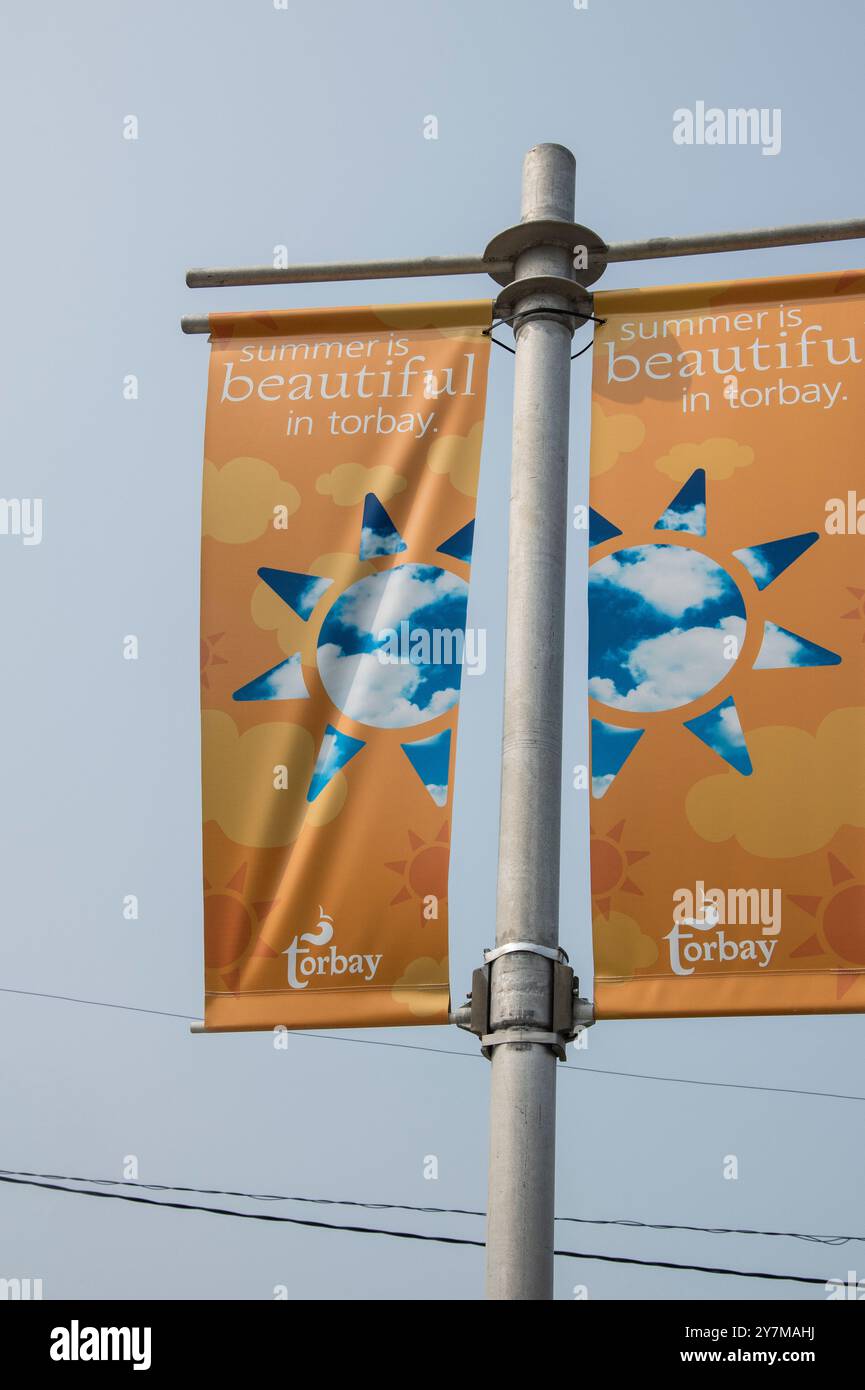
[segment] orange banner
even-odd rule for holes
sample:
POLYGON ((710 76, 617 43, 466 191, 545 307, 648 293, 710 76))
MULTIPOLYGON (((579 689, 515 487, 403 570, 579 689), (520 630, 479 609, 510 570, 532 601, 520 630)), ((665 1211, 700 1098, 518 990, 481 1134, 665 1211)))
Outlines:
POLYGON ((865 479, 861 462, 865 432, 865 272, 597 294, 593 384, 589 555, 592 883, 597 1015, 602 1018, 863 1011, 865 1004, 865 479))
POLYGON ((216 1030, 446 1023, 449 1009, 447 910, 449 847, 458 702, 462 674, 484 670, 484 637, 466 628, 466 609, 485 399, 491 305, 480 302, 212 316, 202 522, 202 746, 206 1028, 216 1030))

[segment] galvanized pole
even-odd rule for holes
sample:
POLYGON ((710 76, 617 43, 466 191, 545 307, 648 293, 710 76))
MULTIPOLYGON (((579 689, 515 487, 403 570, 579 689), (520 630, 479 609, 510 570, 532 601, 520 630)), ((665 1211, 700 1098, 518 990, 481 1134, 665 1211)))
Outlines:
MULTIPOLYGON (((592 1021, 589 1002, 568 997, 570 971, 557 964, 567 477, 572 313, 584 321, 589 302, 582 288, 598 279, 606 263, 865 238, 865 218, 606 245, 595 233, 574 224, 575 165, 572 153, 558 144, 532 148, 524 160, 521 225, 498 234, 482 254, 334 264, 197 269, 187 273, 189 287, 253 285, 487 273, 506 287, 497 301, 497 312, 513 322, 516 344, 509 553, 507 636, 496 947, 484 969, 474 972, 480 984, 471 1001, 452 1015, 454 1022, 479 1034, 491 1064, 491 1118, 487 1252, 487 1294, 492 1299, 543 1300, 553 1297, 556 1059, 576 1030, 592 1021), (584 243, 588 265, 575 276, 571 250, 584 243)), ((184 317, 183 332, 210 333, 208 315, 184 317)))
MULTIPOLYGON (((524 941, 549 949, 558 947, 559 869, 567 478, 572 322, 563 313, 515 321, 516 344, 509 542, 507 632, 496 947, 524 941)), ((508 1300, 551 1299, 553 1294, 556 1055, 541 1042, 508 1041, 491 1048, 490 1162, 487 1234, 487 1297, 508 1300)), ((553 961, 542 954, 519 950, 493 959, 490 984, 490 1028, 551 1030, 553 961)), ((575 160, 562 145, 543 144, 528 151, 523 166, 522 223, 549 218, 571 223, 574 216, 575 160)), ((516 258, 515 281, 543 275, 574 279, 572 252, 560 243, 527 248, 516 258)), ((511 285, 512 313, 571 307, 569 299, 527 287, 523 296, 511 285)))

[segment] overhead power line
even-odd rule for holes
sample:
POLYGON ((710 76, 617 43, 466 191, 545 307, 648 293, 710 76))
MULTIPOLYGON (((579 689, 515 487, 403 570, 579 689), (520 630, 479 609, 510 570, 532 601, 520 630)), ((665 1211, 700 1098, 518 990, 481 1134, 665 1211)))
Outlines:
MULTIPOLYGON (((487 1242, 470 1238, 402 1231, 392 1229, 327 1222, 306 1218, 282 1216, 263 1212, 242 1212, 233 1209, 138 1196, 127 1192, 112 1192, 69 1187, 53 1182, 0 1174, 0 1182, 15 1185, 22 1185, 71 1194, 129 1202, 135 1204, 282 1224, 347 1233, 378 1235, 399 1239, 468 1247, 484 1248, 487 1242)), ((798 1283, 825 1286, 827 1281, 821 1277, 688 1264, 584 1252, 556 1248, 553 1252, 557 1257, 635 1266, 712 1274, 723 1276, 798 1283)))
POLYGON ((605 1068, 567 1066, 563 1069, 585 1073, 615 1076, 634 1079, 718 1088, 765 1092, 851 1101, 865 1102, 865 1096, 841 1093, 833 1093, 812 1089, 772 1086, 749 1083, 732 1083, 712 1080, 637 1073, 605 1068))
MULTIPOLYGON (((865 1103, 865 1095, 826 1092, 821 1090, 742 1083, 735 1083, 665 1075, 637 1073, 621 1070, 569 1064, 564 1064, 562 1070, 580 1074, 613 1076, 654 1082, 794 1095, 865 1103)), ((361 1046, 386 1048, 481 1060, 480 1054, 463 1049, 446 1049, 417 1044, 343 1036, 293 1029, 289 1032, 295 1037, 361 1046)), ((202 1022, 197 1016, 105 1001, 97 1001, 64 995, 4 987, 0 987, 0 992, 28 997, 41 998, 111 1009, 174 1018, 190 1022, 202 1022)))
MULTIPOLYGON (((233 1189, 217 1189, 169 1183, 146 1183, 139 1180, 99 1178, 86 1176, 0 1169, 0 1174, 12 1177, 141 1189, 145 1191, 177 1192, 208 1196, 224 1196, 264 1202, 283 1202, 329 1206, 349 1207, 374 1211, 404 1211, 427 1215, 447 1214, 484 1218, 488 1214, 482 1209, 376 1201, 253 1192, 233 1189)), ((834 1247, 857 1241, 865 1241, 865 1236, 849 1235, 826 1235, 752 1228, 733 1228, 692 1224, 647 1222, 629 1218, 592 1218, 561 1215, 554 1218, 558 1222, 662 1231, 675 1231, 719 1235, 742 1235, 796 1239, 834 1247)))
POLYGON ((120 1010, 174 1018, 192 1022, 201 1022, 195 1016, 138 1006, 133 1006, 106 1001, 96 1001, 72 996, 6 987, 0 987, 0 992, 29 997, 49 999, 103 1008, 120 1010))

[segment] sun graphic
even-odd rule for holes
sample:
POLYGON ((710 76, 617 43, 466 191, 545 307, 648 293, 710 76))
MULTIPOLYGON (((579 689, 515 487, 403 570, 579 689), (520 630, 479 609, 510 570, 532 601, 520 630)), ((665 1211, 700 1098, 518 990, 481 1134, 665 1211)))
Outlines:
POLYGON ((204 884, 205 970, 216 972, 229 989, 238 988, 243 964, 248 956, 263 956, 274 957, 278 954, 260 936, 260 929, 268 914, 275 905, 275 901, 248 903, 243 895, 249 865, 244 861, 223 886, 214 888, 205 877, 204 884))
POLYGON ((733 551, 729 557, 716 558, 707 539, 706 470, 695 469, 652 527, 665 536, 628 542, 619 527, 590 508, 589 549, 599 551, 589 568, 589 693, 592 701, 591 744, 593 797, 604 796, 652 722, 675 719, 744 777, 753 772, 739 711, 727 685, 734 666, 748 664, 755 670, 838 665, 840 656, 754 612, 758 596, 820 539, 816 531, 774 539, 733 551), (687 714, 695 704, 701 712, 687 714))
POLYGON ((848 592, 856 598, 858 604, 853 609, 841 615, 842 619, 853 620, 858 620, 863 623, 862 641, 865 642, 865 589, 847 586, 848 592))
POLYGON ((435 552, 462 568, 463 574, 443 563, 418 563, 401 558, 408 548, 379 499, 370 492, 364 499, 357 558, 375 565, 374 571, 341 588, 333 578, 272 568, 259 568, 258 576, 303 623, 317 624, 314 672, 304 665, 300 650, 234 691, 234 701, 298 701, 311 699, 309 680, 316 676, 320 686, 314 692, 338 710, 321 738, 307 792, 307 802, 314 802, 335 775, 365 748, 371 730, 419 730, 399 747, 436 806, 446 807, 450 787, 451 729, 440 722, 459 701, 468 591, 465 575, 472 559, 473 519, 439 544, 435 552), (422 726, 439 721, 436 731, 425 735, 422 726), (351 733, 337 725, 347 723, 356 731, 351 733))
POLYGON ((386 867, 402 877, 403 882, 395 896, 389 901, 391 906, 414 898, 420 900, 420 917, 422 926, 438 917, 438 903, 446 901, 448 892, 449 824, 445 821, 433 842, 426 842, 412 830, 408 831, 410 852, 405 860, 386 863, 386 867), (435 900, 433 915, 428 915, 428 906, 431 898, 435 900))
POLYGON ((817 922, 817 931, 791 952, 791 959, 827 956, 848 962, 853 973, 837 975, 837 998, 841 998, 861 976, 865 960, 865 884, 857 881, 853 874, 837 856, 827 850, 826 860, 831 888, 824 896, 789 895, 789 900, 817 922))
POLYGON ((224 631, 201 638, 200 643, 200 657, 201 687, 209 690, 209 682, 208 669, 214 666, 227 664, 227 658, 220 656, 216 650, 219 643, 224 636, 224 631))
POLYGON ((649 851, 624 848, 621 843, 626 821, 621 820, 604 835, 592 833, 590 841, 590 853, 592 898, 602 916, 609 917, 613 892, 642 896, 642 889, 630 878, 629 867, 648 856, 649 851))

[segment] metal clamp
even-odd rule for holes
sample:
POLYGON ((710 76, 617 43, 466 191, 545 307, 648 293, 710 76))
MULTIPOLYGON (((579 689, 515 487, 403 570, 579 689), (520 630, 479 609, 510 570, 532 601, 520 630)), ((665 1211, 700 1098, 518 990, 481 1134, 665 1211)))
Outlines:
POLYGON ((591 1005, 579 996, 579 984, 567 962, 567 954, 563 948, 546 947, 530 942, 513 942, 484 952, 485 962, 472 973, 472 989, 465 1004, 451 1013, 449 1020, 478 1037, 483 1055, 490 1061, 494 1047, 506 1043, 532 1043, 550 1047, 559 1060, 566 1061, 566 1045, 594 1021, 591 1005), (523 950, 551 960, 553 973, 550 1029, 537 1028, 527 1019, 525 1026, 515 1023, 495 1030, 491 1027, 490 1006, 492 962, 500 956, 523 950))
POLYGON ((482 1053, 489 1061, 492 1048, 505 1043, 533 1043, 549 1046, 561 1061, 566 1061, 566 1044, 568 1039, 561 1034, 514 1027, 500 1030, 481 1036, 480 1040, 482 1053))
MULTIPOLYGON (((517 318, 523 320, 533 315, 549 315, 564 314, 576 320, 592 318, 593 314, 593 296, 581 283, 562 276, 546 275, 536 275, 509 282, 499 293, 494 303, 493 314, 495 318, 506 320, 517 318), (536 306, 536 308, 520 310, 521 303, 531 296, 545 298, 551 295, 564 300, 570 311, 566 308, 536 306)), ((578 326, 575 322, 572 329, 578 326)))
POLYGON ((561 947, 547 947, 531 942, 511 942, 492 949, 484 949, 484 959, 488 963, 503 955, 515 952, 527 952, 543 956, 554 961, 567 964, 569 958, 565 950, 561 947))

